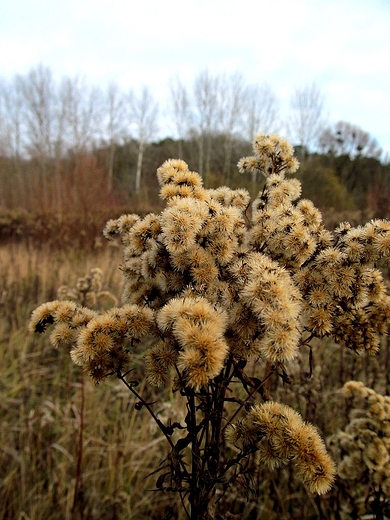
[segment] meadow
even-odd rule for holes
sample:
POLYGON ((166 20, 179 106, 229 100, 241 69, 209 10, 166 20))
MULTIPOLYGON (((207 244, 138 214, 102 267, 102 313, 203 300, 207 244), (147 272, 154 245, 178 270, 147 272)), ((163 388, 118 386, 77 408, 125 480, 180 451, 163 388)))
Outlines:
MULTIPOLYGON (((87 252, 74 249, 56 250, 16 243, 10 243, 0 248, 1 431, 1 467, 0 518, 39 520, 88 518, 92 519, 153 518, 154 498, 144 491, 149 486, 145 478, 155 467, 155 463, 162 454, 162 437, 157 435, 149 421, 134 409, 134 401, 115 379, 95 387, 71 361, 68 352, 52 349, 46 337, 32 336, 27 330, 30 313, 39 303, 55 299, 58 286, 74 283, 91 268, 98 265, 104 270, 106 287, 118 295, 121 291, 120 254, 119 249, 109 248, 87 252)), ((159 507, 159 515, 164 504, 163 498, 159 507)))
MULTIPOLYGON (((5 215, 1 224, 0 269, 0 401, 1 405, 0 518, 22 520, 127 520, 131 519, 252 520, 330 519, 383 520, 389 517, 390 477, 390 396, 388 324, 390 320, 390 298, 386 292, 390 243, 390 222, 378 218, 354 229, 347 221, 326 230, 320 213, 310 201, 299 199, 300 181, 284 179, 284 171, 292 173, 299 167, 291 146, 276 136, 258 135, 254 143, 254 156, 239 160, 239 170, 266 171, 266 182, 249 211, 250 194, 244 190, 202 188, 201 178, 182 161, 167 160, 157 171, 161 197, 168 205, 159 215, 152 212, 142 218, 131 213, 109 220, 103 232, 92 210, 53 220, 44 215, 39 226, 28 215, 5 215)), ((331 216, 339 222, 347 219, 341 214, 331 216)))
MULTIPOLYGON (((96 386, 71 362, 68 352, 54 349, 46 336, 33 335, 27 331, 30 314, 38 304, 55 299, 57 290, 62 285, 72 286, 93 267, 98 266, 104 271, 104 288, 120 297, 122 289, 121 248, 104 244, 96 249, 62 248, 11 241, 0 248, 0 352, 1 424, 0 435, 1 457, 0 518, 24 520, 80 519, 102 520, 156 518, 185 518, 177 498, 156 490, 154 471, 165 455, 164 437, 154 425, 144 410, 135 410, 135 398, 113 377, 96 386)), ((339 390, 348 379, 360 380, 382 393, 390 393, 389 367, 390 347, 386 340, 379 355, 373 357, 359 356, 326 340, 315 346, 311 359, 307 351, 290 368, 293 384, 273 379, 267 390, 279 399, 301 412, 302 416, 318 426, 325 440, 346 424, 348 417, 348 405, 339 390)), ((367 485, 362 482, 357 494, 352 495, 340 478, 331 492, 320 498, 315 498, 297 482, 289 467, 270 472, 266 470, 250 472, 224 496, 227 510, 237 513, 243 519, 376 518, 364 502, 367 485)), ((165 418, 175 418, 180 410, 180 396, 158 391, 156 409, 165 418)), ((135 369, 142 386, 142 363, 135 369)))
MULTIPOLYGON (((240 412, 250 412, 252 403, 283 402, 316 427, 336 462, 343 468, 330 491, 315 496, 297 476, 293 462, 269 471, 262 463, 256 450, 241 459, 233 448, 224 446, 214 459, 206 448, 212 418, 196 423, 196 413, 201 415, 205 386, 194 384, 198 408, 193 415, 195 425, 205 428, 184 446, 190 449, 196 444, 203 455, 202 470, 212 468, 208 482, 217 488, 215 520, 238 518, 245 520, 343 519, 389 519, 390 467, 390 441, 390 405, 382 395, 390 393, 390 344, 384 336, 378 354, 369 357, 364 348, 375 347, 376 329, 368 326, 375 317, 382 334, 390 318, 390 306, 381 275, 375 272, 376 262, 364 259, 363 249, 372 250, 373 234, 352 229, 350 244, 342 236, 332 256, 338 260, 349 246, 354 279, 352 284, 350 266, 341 261, 346 280, 338 275, 338 292, 327 291, 331 277, 312 276, 313 261, 300 280, 311 308, 302 320, 318 317, 313 329, 305 328, 297 357, 274 370, 272 352, 256 351, 257 359, 245 358, 246 344, 255 344, 265 331, 260 312, 248 312, 249 292, 240 299, 239 277, 234 279, 228 253, 241 243, 240 218, 249 223, 250 211, 240 216, 232 226, 218 202, 215 223, 209 211, 197 217, 202 232, 194 236, 194 215, 185 210, 184 225, 175 227, 165 213, 165 242, 171 229, 170 252, 177 250, 177 235, 186 231, 192 238, 181 243, 201 246, 202 258, 194 272, 192 258, 169 255, 151 257, 162 249, 153 237, 149 266, 143 274, 134 250, 123 257, 121 248, 103 238, 102 229, 107 221, 132 212, 142 216, 160 211, 173 193, 189 193, 200 184, 191 172, 177 176, 175 188, 165 185, 163 198, 155 171, 167 159, 178 155, 203 173, 204 186, 210 189, 225 185, 245 189, 258 200, 254 246, 257 259, 263 252, 297 271, 326 249, 326 236, 316 228, 318 219, 309 206, 284 205, 298 186, 284 186, 271 213, 263 212, 264 178, 285 168, 279 151, 270 162, 243 161, 254 168, 237 172, 237 160, 249 152, 251 143, 223 128, 210 132, 203 129, 183 139, 143 143, 141 136, 82 145, 83 134, 66 131, 80 109, 65 107, 64 132, 52 154, 53 137, 34 130, 57 118, 48 108, 46 122, 27 98, 22 114, 31 127, 19 143, 19 126, 5 120, 11 138, 0 158, 0 507, 0 518, 22 520, 185 519, 194 480, 187 479, 184 505, 161 469, 173 466, 166 435, 151 419, 147 407, 113 375, 96 385, 69 357, 69 348, 53 348, 49 334, 34 334, 27 329, 32 311, 45 302, 57 299, 57 290, 65 285, 71 291, 90 270, 98 266, 104 274, 103 289, 120 299, 124 289, 123 274, 154 278, 167 299, 193 289, 201 297, 205 288, 210 299, 235 294, 226 309, 238 317, 226 335, 232 349, 239 346, 220 379, 207 378, 209 397, 220 396, 214 387, 226 378, 232 388, 223 387, 222 409, 234 416, 238 404, 240 412), (348 380, 362 381, 371 391, 356 387, 375 403, 377 419, 365 415, 363 398, 359 404, 341 389, 348 380), (361 355, 333 342, 330 332, 335 322, 341 338, 344 326, 353 338, 350 348, 364 344, 361 355), (236 460, 238 469, 228 483, 219 478, 225 461, 236 460), (270 243, 262 242, 261 222, 273 237, 270 243), (249 390, 256 386, 259 380, 262 388, 253 399, 249 390), (244 358, 245 377, 236 375, 244 358), (353 425, 360 420, 363 427, 352 435, 353 425), (19 146, 32 152, 24 158, 19 146), (309 288, 320 286, 313 298, 309 288), (224 284, 230 289, 219 293, 224 284)), ((352 125, 342 124, 328 131, 328 143, 312 155, 303 142, 297 151, 302 165, 296 178, 302 183, 302 196, 321 210, 326 229, 332 230, 346 220, 353 226, 388 217, 390 195, 389 162, 382 162, 369 135, 352 125)), ((146 383, 147 363, 157 351, 152 335, 132 353, 131 378, 140 383, 138 389, 165 425, 177 424, 175 443, 188 425, 186 415, 190 402, 182 398, 190 384, 156 390, 146 383), (145 351, 153 345, 152 354, 144 360, 145 351)), ((125 293, 124 304, 141 295, 136 304, 158 306, 159 291, 135 284, 125 293)), ((390 226, 377 221, 374 237, 381 245, 381 262, 390 252, 390 226)), ((127 241, 140 252, 161 223, 151 217, 154 231, 147 227, 127 241)), ((23 80, 26 88, 34 77, 43 90, 51 76, 50 71, 40 68, 23 80)), ((279 333, 300 329, 273 316, 279 333)), ((263 272, 253 277, 262 293, 263 272)), ((191 468, 191 456, 183 454, 183 467, 191 468)), ((276 303, 290 291, 274 292, 276 303)), ((219 420, 217 443, 224 438, 219 420)), ((237 250, 233 255, 238 264, 243 252, 237 250)), ((379 266, 388 281, 388 266, 379 266)), ((209 91, 205 104, 215 104, 209 91)), ((176 353, 185 351, 185 340, 176 353)))

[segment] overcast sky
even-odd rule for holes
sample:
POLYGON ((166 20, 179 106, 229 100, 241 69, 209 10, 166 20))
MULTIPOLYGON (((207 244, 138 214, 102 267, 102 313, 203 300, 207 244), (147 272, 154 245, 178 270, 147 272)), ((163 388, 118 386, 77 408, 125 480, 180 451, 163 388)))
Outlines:
POLYGON ((291 92, 295 87, 314 81, 325 96, 327 113, 332 121, 344 120, 359 126, 373 135, 385 151, 390 152, 390 0, 192 0, 68 0, 64 2, 49 0, 0 0, 0 75, 9 80, 16 74, 25 74, 40 63, 51 68, 55 77, 83 75, 90 84, 104 87, 110 82, 116 82, 124 90, 147 84, 159 100, 166 96, 169 79, 177 75, 189 86, 200 71, 206 68, 215 73, 240 71, 248 83, 270 83, 286 110, 291 92))

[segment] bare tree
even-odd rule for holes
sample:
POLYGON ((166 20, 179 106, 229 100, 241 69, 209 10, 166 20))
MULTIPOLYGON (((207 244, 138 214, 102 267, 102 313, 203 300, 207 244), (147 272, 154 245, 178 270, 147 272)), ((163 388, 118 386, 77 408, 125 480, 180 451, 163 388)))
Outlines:
POLYGON ((23 125, 23 99, 21 91, 19 78, 15 77, 12 83, 8 83, 4 80, 0 82, 0 126, 1 154, 11 157, 14 161, 15 165, 19 165, 20 160, 23 153, 22 133, 23 125))
POLYGON ((20 87, 23 98, 23 116, 26 127, 26 137, 29 154, 37 159, 42 173, 46 174, 49 159, 52 157, 54 137, 55 120, 54 116, 57 99, 56 98, 56 88, 52 74, 50 69, 40 65, 33 69, 25 76, 19 76, 17 80, 20 87))
POLYGON ((144 86, 139 96, 137 96, 132 90, 129 95, 129 104, 130 110, 129 114, 131 124, 134 129, 134 134, 138 144, 138 152, 136 173, 135 186, 135 192, 139 194, 141 183, 141 175, 145 148, 157 131, 157 124, 158 106, 153 97, 148 87, 144 86))
POLYGON ((379 159, 382 153, 382 151, 377 142, 369 133, 363 130, 359 126, 343 121, 338 121, 333 127, 329 127, 323 131, 319 139, 319 147, 323 153, 330 153, 337 156, 343 155, 347 155, 352 159, 362 156, 379 159))
POLYGON ((8 126, 7 122, 5 104, 7 93, 7 86, 2 77, 0 80, 0 155, 5 157, 8 153, 9 147, 8 143, 9 141, 9 132, 7 126, 8 126))
POLYGON ((251 141, 258 132, 263 132, 268 134, 280 132, 280 127, 279 102, 271 86, 266 83, 259 85, 250 85, 246 88, 245 95, 245 105, 243 119, 243 129, 248 140, 251 141))
MULTIPOLYGON (((40 64, 24 76, 17 76, 15 81, 21 96, 22 134, 24 141, 24 147, 27 153, 37 164, 39 176, 39 190, 36 183, 30 186, 31 192, 40 205, 47 208, 52 204, 53 195, 49 179, 53 173, 53 161, 57 131, 57 123, 56 112, 58 100, 57 86, 50 69, 40 64)), ((33 180, 31 174, 26 178, 29 186, 33 180)))
POLYGON ((54 148, 55 170, 57 174, 61 171, 61 163, 70 148, 69 114, 70 108, 68 100, 68 86, 69 80, 65 78, 58 84, 57 91, 57 101, 55 114, 56 120, 56 125, 54 139, 54 148))
POLYGON ((300 145, 304 154, 316 142, 324 125, 323 115, 324 105, 324 96, 314 82, 300 87, 296 87, 291 97, 290 102, 291 112, 289 122, 289 129, 290 137, 295 144, 300 145))
POLYGON ((213 133, 217 129, 219 114, 219 95, 220 77, 217 75, 213 77, 207 69, 200 72, 195 79, 194 86, 195 123, 199 146, 199 172, 201 175, 205 172, 210 172, 211 145, 211 138, 213 133))
POLYGON ((116 83, 110 83, 105 94, 104 111, 104 131, 108 144, 108 190, 111 191, 113 184, 113 174, 115 154, 118 143, 125 134, 126 106, 125 97, 116 83))
MULTIPOLYGON (((245 92, 245 99, 244 110, 242 120, 242 128, 243 134, 251 143, 256 133, 263 132, 267 134, 280 132, 281 126, 279 111, 279 102, 273 90, 269 84, 265 83, 261 85, 255 84, 247 86, 245 92)), ((252 181, 254 185, 257 182, 259 173, 254 169, 252 172, 252 181)))
POLYGON ((174 124, 178 139, 178 154, 181 159, 183 155, 183 142, 188 132, 192 122, 192 115, 190 99, 186 88, 177 75, 176 77, 171 79, 169 84, 170 90, 170 94, 168 103, 170 115, 174 124))
POLYGON ((245 86, 244 79, 241 73, 237 72, 230 75, 225 75, 220 78, 219 85, 219 94, 220 100, 219 104, 220 116, 220 129, 224 136, 224 152, 225 157, 224 164, 224 169, 225 179, 228 184, 230 177, 230 168, 231 162, 233 137, 235 133, 239 128, 240 117, 243 113, 245 94, 245 86))
POLYGON ((102 121, 102 92, 96 87, 89 87, 81 77, 77 76, 73 78, 65 78, 61 86, 61 96, 63 111, 65 115, 64 128, 64 139, 65 147, 73 152, 76 158, 81 156, 92 148, 92 145, 97 141, 102 121))
POLYGON ((22 147, 22 98, 16 77, 12 82, 0 81, 0 156, 7 157, 0 172, 0 193, 1 203, 4 207, 11 206, 26 194, 28 195, 32 192, 27 188, 25 180, 22 174, 22 158, 23 154, 22 147))

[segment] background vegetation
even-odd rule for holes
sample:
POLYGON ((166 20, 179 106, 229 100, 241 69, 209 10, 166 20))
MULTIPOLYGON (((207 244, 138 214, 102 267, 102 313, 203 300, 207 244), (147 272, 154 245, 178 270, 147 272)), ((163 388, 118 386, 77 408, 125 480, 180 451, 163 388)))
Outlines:
MULTIPOLYGON (((156 478, 152 473, 164 457, 165 440, 144 410, 136 411, 134 398, 114 378, 96 386, 71 362, 68 352, 52 349, 48 337, 30 336, 27 331, 27 324, 31 311, 40 303, 54 299, 58 287, 63 284, 72 285, 92 267, 99 265, 105 272, 104 287, 119 295, 121 291, 121 275, 118 268, 121 258, 119 250, 108 246, 92 251, 68 248, 33 247, 27 244, 10 243, 1 248, 0 280, 1 308, 0 329, 1 455, 0 518, 16 518, 25 520, 179 518, 170 511, 176 509, 171 497, 156 490, 156 478)), ((359 356, 328 341, 315 344, 311 368, 307 351, 290 369, 294 382, 290 386, 281 380, 273 382, 266 390, 275 398, 289 405, 301 413, 305 419, 317 425, 326 440, 349 422, 350 404, 340 392, 343 383, 350 379, 363 381, 380 393, 390 393, 390 344, 385 342, 379 355, 374 357, 359 356)), ((365 500, 370 493, 363 483, 351 492, 339 478, 332 491, 321 497, 312 496, 296 478, 292 469, 286 467, 279 470, 245 473, 224 498, 227 511, 239 513, 243 519, 375 518, 365 500), (249 484, 258 490, 256 494, 249 490, 249 484)), ((157 395, 150 394, 150 400, 159 400, 156 409, 164 419, 175 421, 181 414, 179 396, 168 394, 162 395, 160 389, 157 395)), ((141 361, 135 375, 142 380, 141 361)))
POLYGON ((325 117, 326 100, 317 86, 308 84, 295 87, 288 110, 282 113, 279 101, 268 84, 252 85, 239 73, 229 75, 213 74, 207 70, 201 71, 190 86, 185 86, 179 78, 173 78, 169 86, 169 95, 165 102, 157 101, 146 85, 141 92, 122 92, 116 84, 110 84, 104 92, 79 77, 55 79, 50 69, 40 65, 24 76, 17 76, 11 81, 0 81, 0 236, 40 235, 42 239, 51 234, 49 227, 65 228, 64 239, 76 234, 77 225, 88 235, 97 234, 108 215, 113 218, 128 208, 143 213, 160 208, 155 170, 168 158, 181 158, 203 176, 206 187, 227 186, 248 188, 252 196, 256 196, 261 178, 245 178, 237 173, 237 160, 251 152, 251 140, 257 131, 285 134, 294 145, 302 165, 298 173, 303 183, 303 195, 311 199, 322 210, 330 212, 359 210, 385 218, 390 198, 389 163, 375 139, 362 129, 349 122, 330 123, 325 117))
MULTIPOLYGON (((14 84, 1 84, 0 125, 0 388, 1 426, 0 433, 0 517, 24 520, 171 518, 172 499, 155 490, 155 478, 149 475, 164 456, 163 439, 144 412, 135 410, 132 398, 114 379, 94 387, 70 361, 68 353, 51 349, 47 338, 31 337, 26 330, 31 311, 40 303, 54 299, 59 285, 73 285, 94 266, 104 269, 105 287, 120 297, 122 289, 120 269, 121 251, 102 239, 101 231, 106 221, 127 212, 143 214, 161 209, 155 171, 167 158, 180 156, 194 169, 203 173, 206 187, 225 185, 246 187, 253 197, 261 189, 262 179, 239 176, 236 165, 239 158, 251 153, 250 132, 242 132, 242 124, 250 129, 250 114, 260 114, 252 129, 271 131, 289 127, 279 119, 276 100, 265 86, 248 86, 243 79, 225 78, 225 91, 222 80, 203 71, 189 93, 178 80, 172 83, 171 112, 175 138, 156 140, 157 106, 148 90, 129 96, 128 130, 121 128, 126 114, 122 93, 113 87, 103 97, 79 79, 65 78, 61 85, 55 84, 49 70, 39 67, 26 77, 15 78, 14 84), (243 105, 228 119, 230 105, 219 105, 223 92, 242 92, 243 105), (94 106, 97 99, 105 99, 111 111, 94 106), (103 127, 97 113, 105 115, 105 135, 95 134, 103 127), (213 103, 220 107, 215 116, 207 111, 213 103), (260 99, 258 109, 249 102, 260 99)), ((308 133, 298 117, 307 108, 321 105, 318 89, 298 87, 292 104, 293 124, 302 131, 295 134, 304 197, 310 198, 321 210, 329 228, 346 219, 354 225, 374 217, 389 218, 390 166, 371 137, 351 124, 327 125, 320 112, 308 133)), ((329 342, 320 342, 313 351, 313 375, 308 356, 300 358, 294 367, 295 385, 273 382, 268 391, 319 427, 325 440, 348 423, 348 403, 338 390, 347 379, 360 379, 380 393, 390 393, 390 345, 385 343, 378 357, 358 356, 329 342)), ((370 506, 364 485, 352 493, 340 479, 330 494, 314 499, 286 468, 274 472, 247 474, 226 497, 226 509, 248 519, 370 518, 370 506), (258 497, 249 491, 248 482, 257 483, 258 497)), ((160 413, 175 420, 176 396, 166 394, 160 413)))

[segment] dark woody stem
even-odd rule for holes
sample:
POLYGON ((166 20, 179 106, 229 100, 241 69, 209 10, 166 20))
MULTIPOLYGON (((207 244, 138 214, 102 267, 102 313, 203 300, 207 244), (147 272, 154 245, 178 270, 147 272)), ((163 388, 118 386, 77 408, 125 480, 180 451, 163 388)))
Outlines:
MULTIPOLYGON (((255 393, 259 392, 269 378, 278 370, 279 366, 275 364, 271 369, 267 376, 256 386, 253 389, 248 395, 246 399, 240 403, 240 405, 222 429, 222 435, 228 425, 232 423, 232 422, 241 410, 245 406, 255 393)), ((241 380, 245 376, 242 371, 239 377, 241 380)))
POLYGON ((151 407, 134 388, 132 384, 128 383, 125 378, 125 376, 120 373, 117 373, 117 376, 125 385, 137 398, 141 402, 143 407, 145 407, 164 435, 170 446, 174 449, 174 445, 170 437, 167 432, 167 429, 160 419, 156 415, 153 411, 151 407))

